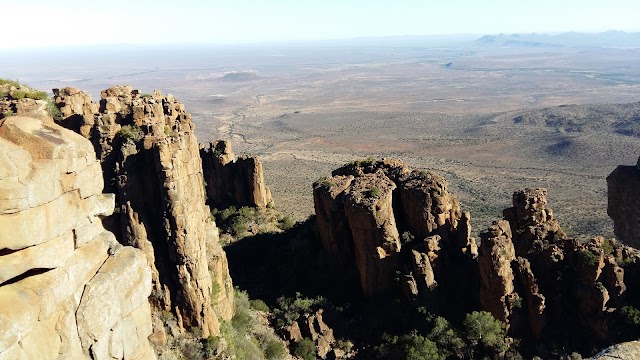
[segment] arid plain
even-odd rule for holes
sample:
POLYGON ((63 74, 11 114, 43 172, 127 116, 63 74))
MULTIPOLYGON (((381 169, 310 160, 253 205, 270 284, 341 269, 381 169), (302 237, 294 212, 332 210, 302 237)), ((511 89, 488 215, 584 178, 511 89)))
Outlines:
POLYGON ((193 115, 200 141, 231 139, 235 152, 258 154, 263 160, 267 185, 271 187, 277 207, 301 220, 314 212, 311 183, 343 163, 368 156, 400 158, 413 167, 430 170, 447 178, 451 189, 471 213, 475 233, 485 229, 509 205, 512 191, 526 187, 547 187, 551 206, 566 231, 573 236, 613 235, 611 222, 606 213, 606 177, 618 164, 634 164, 640 154, 640 133, 615 131, 621 113, 626 112, 629 126, 640 126, 639 106, 611 106, 600 112, 584 107, 562 107, 551 111, 554 121, 522 121, 518 119, 540 119, 540 109, 571 104, 622 104, 640 101, 640 48, 543 46, 498 46, 470 40, 453 44, 423 44, 416 39, 402 43, 330 44, 212 48, 102 49, 75 55, 76 62, 69 63, 70 53, 49 58, 45 69, 23 53, 0 61, 6 72, 3 76, 17 79, 41 90, 70 86, 81 88, 98 98, 100 90, 118 84, 129 84, 147 93, 156 89, 175 95, 193 115))

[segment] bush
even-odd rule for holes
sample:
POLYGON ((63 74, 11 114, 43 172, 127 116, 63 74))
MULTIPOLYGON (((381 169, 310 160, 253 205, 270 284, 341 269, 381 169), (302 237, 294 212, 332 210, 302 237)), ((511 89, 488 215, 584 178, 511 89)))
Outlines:
POLYGON ((402 340, 404 344, 403 347, 405 355, 405 359, 410 360, 443 360, 447 358, 439 354, 436 344, 427 338, 416 334, 405 336, 402 340))
POLYGON ((315 344, 312 340, 307 338, 303 338, 300 342, 294 344, 292 353, 296 356, 301 358, 305 360, 316 360, 316 349, 315 344))
POLYGON ((253 299, 255 300, 250 300, 250 306, 255 310, 265 312, 269 312, 269 308, 268 306, 263 300, 259 299, 253 299))
POLYGON ((144 133, 140 127, 136 126, 129 125, 125 125, 119 130, 118 135, 124 139, 128 141, 130 140, 134 142, 137 142, 143 139, 144 135, 144 133))
POLYGON ((233 328, 237 330, 239 333, 244 334, 248 333, 248 332, 253 325, 253 319, 249 311, 250 307, 249 299, 247 293, 236 288, 234 294, 234 302, 236 309, 235 313, 231 321, 233 328))
POLYGON ((56 122, 63 120, 63 117, 61 112, 59 108, 55 105, 51 99, 48 99, 46 108, 47 112, 51 115, 56 122))
POLYGON ((368 193, 368 196, 372 198, 378 198, 380 195, 380 190, 376 187, 375 186, 371 188, 368 193))
POLYGON ((479 312, 475 311, 466 315, 463 324, 465 331, 466 337, 473 346, 480 344, 487 348, 499 353, 506 351, 508 347, 505 341, 505 324, 502 322, 494 318, 489 312, 483 311, 479 312))
POLYGON ((583 249, 576 254, 577 260, 578 265, 582 268, 592 268, 596 266, 600 260, 600 256, 595 254, 591 251, 587 249, 583 249))
POLYGON ((278 221, 278 227, 282 230, 286 230, 292 229, 296 222, 289 216, 282 216, 278 221))
POLYGON ((308 314, 315 311, 326 304, 326 299, 319 297, 314 299, 302 297, 300 293, 296 293, 296 298, 291 298, 281 297, 276 300, 278 305, 278 306, 273 312, 276 319, 276 326, 279 328, 289 325, 295 321, 304 314, 308 314))
POLYGON ((286 349, 282 341, 278 339, 275 335, 267 334, 259 334, 257 338, 260 346, 263 352, 266 359, 273 360, 280 359, 284 358, 287 353, 286 349))
POLYGON ((17 88, 18 88, 22 85, 16 80, 14 81, 12 80, 11 80, 0 78, 0 85, 7 85, 13 86, 17 88))
POLYGON ((464 349, 466 345, 464 341, 460 338, 455 330, 451 328, 450 324, 444 317, 437 316, 433 321, 432 328, 427 337, 431 340, 436 343, 441 354, 447 358, 450 358, 453 352, 458 358, 463 357, 464 349))
POLYGON ((620 313, 622 316, 624 321, 627 325, 636 326, 640 326, 640 310, 634 307, 630 306, 625 306, 620 309, 620 313))

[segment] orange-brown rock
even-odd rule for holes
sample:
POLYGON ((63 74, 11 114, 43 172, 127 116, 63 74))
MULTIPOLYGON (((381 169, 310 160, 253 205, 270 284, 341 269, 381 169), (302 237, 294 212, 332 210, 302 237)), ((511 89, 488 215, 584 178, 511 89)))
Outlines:
POLYGON ((172 95, 163 96, 157 91, 152 95, 141 95, 126 85, 103 90, 99 104, 92 103, 87 95, 75 89, 66 88, 57 92, 56 102, 65 116, 61 122, 91 139, 102 163, 105 177, 117 191, 122 242, 143 250, 152 269, 153 285, 152 300, 157 307, 175 312, 180 327, 201 329, 203 336, 219 334, 219 316, 226 320, 230 319, 233 312, 231 283, 224 253, 218 243, 218 233, 205 202, 204 183, 198 145, 190 115, 172 95), (217 290, 212 301, 212 275, 217 290), (208 265, 208 259, 215 261, 208 265))
POLYGON ((567 238, 557 221, 553 216, 553 211, 547 207, 547 190, 542 188, 515 191, 513 195, 513 207, 504 210, 503 214, 505 219, 510 223, 513 233, 513 240, 517 256, 524 256, 531 251, 540 251, 550 243, 567 238))
POLYGON ((148 298, 151 291, 151 272, 143 252, 132 247, 119 245, 113 234, 105 230, 100 220, 114 211, 114 195, 102 194, 103 184, 100 167, 90 142, 80 136, 53 123, 30 117, 13 116, 6 119, 0 127, 0 314, 0 359, 154 359, 155 355, 147 338, 151 333, 151 313, 148 298))
POLYGON ((402 286, 407 296, 415 296, 417 292, 433 289, 438 283, 438 277, 464 277, 473 269, 454 264, 452 259, 461 256, 469 260, 478 255, 474 239, 470 237, 469 213, 463 213, 456 198, 447 191, 445 180, 437 175, 423 171, 412 171, 399 160, 388 159, 376 160, 367 159, 350 163, 332 172, 332 177, 322 179, 314 183, 314 200, 319 237, 324 249, 330 253, 336 262, 343 266, 355 263, 359 271, 361 286, 366 296, 371 297, 388 291, 396 272, 404 272, 402 286), (400 233, 407 244, 407 256, 397 256, 402 250, 400 233), (401 263, 400 258, 413 259, 407 264, 401 263), (445 262, 451 262, 451 267, 445 271, 445 262), (412 257, 412 251, 419 255, 412 257))
POLYGON ((373 174, 366 174, 356 178, 352 181, 348 191, 345 195, 345 214, 353 238, 355 259, 360 275, 360 281, 363 292, 367 297, 385 293, 390 289, 398 264, 398 254, 401 248, 392 205, 392 192, 397 186, 381 172, 373 174))
POLYGON ((537 339, 541 338, 544 325, 543 318, 545 307, 545 297, 541 293, 534 274, 527 259, 519 257, 517 259, 516 271, 520 282, 523 286, 522 290, 526 303, 526 307, 528 311, 528 318, 529 328, 533 336, 537 339))
POLYGON ((236 157, 231 148, 231 142, 221 140, 207 144, 200 144, 200 155, 202 162, 204 178, 207 186, 207 194, 213 207, 224 208, 231 206, 267 207, 272 201, 270 190, 265 186, 262 165, 257 157, 247 156, 236 157))
POLYGON ((330 253, 337 263, 341 266, 345 266, 354 260, 354 248, 352 236, 348 221, 345 214, 344 199, 345 192, 350 186, 354 178, 353 176, 335 176, 329 179, 324 179, 315 183, 313 189, 315 213, 316 213, 316 222, 320 240, 325 250, 330 253))
POLYGON ((501 220, 494 223, 487 231, 482 234, 481 245, 479 250, 478 263, 481 281, 480 292, 480 302, 483 310, 489 311, 495 318, 505 322, 508 327, 511 310, 509 300, 515 290, 514 285, 514 274, 512 270, 511 263, 516 260, 515 252, 511 238, 511 231, 508 221, 501 220))
POLYGON ((614 222, 614 231, 617 238, 624 243, 636 247, 640 247, 640 158, 635 166, 628 166, 620 165, 607 177, 608 193, 608 203, 607 212, 614 222))

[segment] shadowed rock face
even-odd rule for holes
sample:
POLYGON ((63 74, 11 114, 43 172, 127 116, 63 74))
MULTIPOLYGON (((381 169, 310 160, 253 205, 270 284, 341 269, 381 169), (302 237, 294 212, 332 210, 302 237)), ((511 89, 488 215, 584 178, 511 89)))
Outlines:
POLYGON ((626 244, 636 247, 640 247, 640 157, 636 166, 628 166, 620 165, 607 177, 608 193, 608 205, 607 212, 614 222, 614 230, 616 237, 626 244))
POLYGON ((105 178, 116 191, 120 212, 118 220, 122 241, 143 250, 152 269, 153 281, 152 300, 157 307, 175 312, 180 326, 201 328, 203 337, 219 334, 219 320, 212 306, 212 279, 207 262, 208 257, 215 260, 211 265, 217 290, 213 300, 218 315, 227 321, 231 318, 233 311, 231 282, 226 264, 226 257, 218 242, 218 231, 210 217, 210 212, 205 203, 204 184, 198 145, 190 115, 171 95, 163 96, 157 91, 152 95, 142 96, 129 87, 113 87, 102 92, 100 103, 94 104, 84 92, 68 88, 57 91, 55 100, 63 115, 62 123, 91 139, 102 164, 105 178))
POLYGON ((469 213, 462 214, 457 199, 448 193, 445 180, 431 173, 412 171, 399 160, 361 160, 334 170, 331 177, 320 180, 314 184, 314 200, 319 236, 324 248, 330 253, 339 266, 351 266, 354 262, 360 275, 360 284, 365 296, 370 297, 390 293, 397 272, 403 273, 401 286, 407 296, 415 296, 421 291, 428 291, 437 286, 439 277, 446 278, 454 274, 458 275, 457 271, 445 271, 450 258, 460 256, 469 260, 478 254, 475 240, 469 237, 469 213), (415 240, 402 245, 400 239, 402 233, 415 240), (413 260, 406 264, 404 258, 413 260), (407 256, 400 254, 406 252, 407 256))
POLYGON ((211 205, 217 208, 225 208, 231 206, 265 207, 272 202, 271 193, 264 183, 262 165, 258 158, 247 156, 236 157, 231 148, 230 142, 221 140, 200 145, 200 155, 202 162, 207 194, 211 205))
POLYGON ((104 229, 100 220, 114 211, 114 195, 102 194, 103 182, 100 166, 90 142, 80 136, 53 123, 27 117, 15 116, 7 119, 0 127, 0 235, 0 325, 0 359, 52 359, 56 358, 133 359, 152 359, 155 355, 147 339, 152 330, 150 305, 148 299, 151 289, 151 270, 142 251, 118 243, 114 235, 104 229))

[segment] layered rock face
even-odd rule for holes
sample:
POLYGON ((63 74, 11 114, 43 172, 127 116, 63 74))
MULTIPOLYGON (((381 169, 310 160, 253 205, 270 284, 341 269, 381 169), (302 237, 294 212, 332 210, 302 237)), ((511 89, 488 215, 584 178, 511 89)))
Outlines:
POLYGON ((0 248, 0 355, 0 359, 148 359, 156 357, 147 339, 152 331, 150 306, 148 299, 151 289, 151 270, 142 251, 120 245, 113 234, 102 228, 101 217, 110 215, 114 209, 114 195, 102 194, 103 184, 101 170, 90 142, 80 136, 53 123, 27 117, 11 116, 0 127, 0 248))
POLYGON ((450 255, 472 259, 477 253, 476 241, 469 237, 469 214, 461 212, 457 199, 448 193, 445 180, 428 172, 412 171, 399 160, 383 160, 358 161, 346 165, 334 171, 331 176, 314 183, 314 200, 318 230, 323 247, 328 251, 340 266, 356 265, 360 276, 360 284, 366 297, 387 293, 391 289, 396 272, 403 272, 402 282, 408 296, 416 296, 420 290, 433 289, 437 284, 437 278, 455 274, 444 271, 450 255), (408 264, 403 260, 407 257, 413 260, 408 264))
POLYGON ((626 305, 637 306, 638 299, 626 296, 625 273, 629 272, 633 278, 637 272, 638 254, 636 250, 599 237, 583 244, 567 238, 547 207, 546 189, 527 189, 514 192, 513 207, 504 211, 505 219, 495 223, 482 236, 478 265, 481 276, 480 303, 482 308, 506 323, 511 334, 518 336, 531 336, 535 338, 561 336, 568 333, 591 337, 595 342, 605 342, 618 339, 621 322, 620 309, 626 305))
POLYGON ((233 290, 224 252, 218 242, 218 232, 205 203, 204 184, 199 150, 190 115, 172 95, 163 96, 157 91, 152 95, 142 95, 128 87, 113 87, 102 92, 99 104, 92 103, 88 95, 76 89, 68 88, 57 91, 55 100, 63 115, 62 124, 91 139, 102 164, 105 176, 116 191, 122 242, 143 250, 152 269, 153 289, 151 299, 158 308, 175 312, 180 327, 200 329, 203 337, 219 334, 219 317, 229 320, 233 312, 233 290))
POLYGON ((607 212, 614 222, 614 230, 616 237, 626 244, 636 247, 640 247, 640 158, 635 166, 628 166, 620 165, 607 177, 608 193, 608 205, 607 212))
POLYGON ((249 156, 242 156, 238 157, 233 153, 230 142, 221 140, 200 145, 200 155, 202 163, 207 194, 211 205, 218 208, 225 208, 233 206, 265 207, 272 202, 271 191, 265 186, 262 165, 258 158, 249 156))

